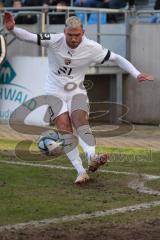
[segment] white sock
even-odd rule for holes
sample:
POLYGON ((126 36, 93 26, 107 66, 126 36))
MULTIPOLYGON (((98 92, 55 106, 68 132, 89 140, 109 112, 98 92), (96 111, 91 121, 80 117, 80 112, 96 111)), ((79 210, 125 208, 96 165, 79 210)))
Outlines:
POLYGON ((86 142, 81 139, 81 137, 77 137, 79 138, 79 143, 81 146, 85 154, 88 161, 89 163, 90 161, 95 155, 95 145, 93 146, 88 145, 86 142))
POLYGON ((69 152, 67 153, 66 154, 69 159, 76 170, 77 170, 78 174, 79 175, 85 173, 86 171, 83 166, 82 163, 82 161, 79 155, 79 151, 77 147, 75 148, 69 152))

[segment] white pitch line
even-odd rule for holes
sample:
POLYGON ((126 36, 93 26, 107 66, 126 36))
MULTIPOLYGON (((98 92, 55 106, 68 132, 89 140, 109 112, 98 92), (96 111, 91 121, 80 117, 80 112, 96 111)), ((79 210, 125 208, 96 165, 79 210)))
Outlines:
POLYGON ((0 163, 15 165, 29 166, 36 167, 45 168, 58 169, 69 170, 73 170, 73 169, 72 167, 68 167, 56 165, 39 164, 35 163, 36 164, 32 163, 23 162, 13 161, 2 161, 4 160, 0 161, 0 163))
POLYGON ((134 181, 129 182, 128 187, 130 187, 130 188, 135 190, 141 193, 143 193, 151 195, 160 196, 160 191, 154 190, 150 188, 144 186, 146 181, 152 180, 152 178, 148 177, 148 178, 143 176, 143 177, 138 178, 133 180, 134 181))
MULTIPOLYGON (((34 167, 47 168, 55 169, 70 170, 74 170, 74 168, 72 167, 68 167, 57 165, 50 165, 46 164, 32 163, 25 162, 11 161, 6 161, 0 160, 0 163, 15 165, 30 166, 34 167)), ((139 174, 132 172, 120 172, 108 170, 104 170, 104 169, 102 170, 98 170, 98 172, 107 173, 120 174, 124 175, 139 176, 146 178, 147 178, 146 180, 160 179, 160 176, 151 175, 147 174, 139 174)))
POLYGON ((32 221, 24 223, 20 223, 18 224, 1 226, 0 228, 0 232, 2 232, 6 230, 19 230, 28 227, 38 227, 50 224, 62 223, 67 222, 74 222, 79 220, 79 221, 93 218, 109 216, 110 215, 114 215, 120 213, 132 212, 144 209, 148 209, 154 207, 160 206, 160 201, 152 201, 154 202, 138 204, 125 207, 118 208, 104 211, 98 211, 87 214, 81 214, 77 215, 65 216, 57 218, 53 218, 36 221, 32 221))

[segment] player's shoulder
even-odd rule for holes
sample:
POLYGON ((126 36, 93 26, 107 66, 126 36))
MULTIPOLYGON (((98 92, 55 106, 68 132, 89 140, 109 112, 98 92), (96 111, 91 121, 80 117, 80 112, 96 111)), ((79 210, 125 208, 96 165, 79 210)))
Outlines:
POLYGON ((64 33, 50 33, 50 40, 55 42, 56 41, 60 41, 64 39, 64 33))
POLYGON ((95 48, 100 47, 102 47, 100 44, 95 41, 90 39, 85 36, 84 39, 84 45, 87 47, 95 48))

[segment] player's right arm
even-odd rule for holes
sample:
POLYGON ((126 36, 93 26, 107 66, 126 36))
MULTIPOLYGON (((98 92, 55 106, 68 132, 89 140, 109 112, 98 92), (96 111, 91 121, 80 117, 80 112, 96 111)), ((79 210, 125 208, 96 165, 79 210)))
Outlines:
POLYGON ((20 28, 14 27, 14 29, 12 31, 13 34, 19 39, 23 41, 31 42, 32 43, 36 43, 38 42, 37 38, 37 34, 36 34, 29 32, 26 30, 20 28))
POLYGON ((4 17, 4 24, 7 30, 9 31, 13 34, 19 39, 23 41, 34 43, 40 45, 47 47, 48 47, 51 39, 51 37, 49 33, 44 33, 38 34, 32 33, 26 30, 21 28, 17 28, 15 25, 15 21, 14 18, 11 13, 7 12, 5 12, 4 17))
POLYGON ((32 33, 20 28, 15 27, 15 22, 14 18, 11 13, 7 12, 5 12, 4 17, 4 22, 5 28, 9 31, 10 31, 19 39, 23 41, 31 42, 33 43, 37 43, 38 39, 37 41, 37 34, 32 33))

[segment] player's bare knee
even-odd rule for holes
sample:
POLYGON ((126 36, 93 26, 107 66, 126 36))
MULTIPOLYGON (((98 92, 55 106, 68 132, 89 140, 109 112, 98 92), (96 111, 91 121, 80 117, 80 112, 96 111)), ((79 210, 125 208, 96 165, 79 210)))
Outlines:
POLYGON ((59 121, 58 125, 57 123, 56 125, 58 129, 58 131, 64 134, 66 133, 66 134, 70 133, 74 133, 73 132, 72 128, 69 122, 59 121))
POLYGON ((64 134, 73 133, 72 124, 71 126, 71 121, 68 114, 65 113, 61 115, 56 118, 55 121, 56 127, 59 129, 57 130, 64 134))
POLYGON ((73 132, 72 128, 69 126, 65 124, 63 125, 62 123, 62 125, 58 127, 58 131, 62 134, 72 134, 73 132))

